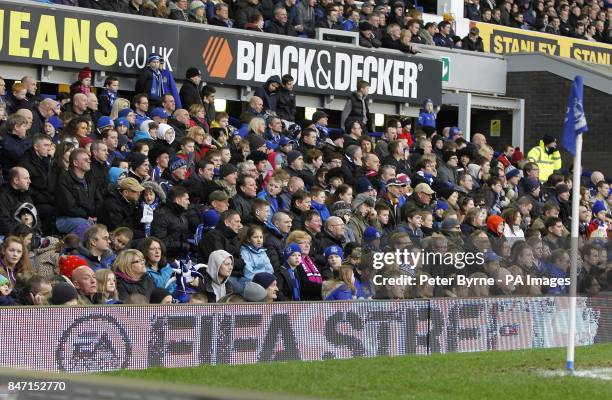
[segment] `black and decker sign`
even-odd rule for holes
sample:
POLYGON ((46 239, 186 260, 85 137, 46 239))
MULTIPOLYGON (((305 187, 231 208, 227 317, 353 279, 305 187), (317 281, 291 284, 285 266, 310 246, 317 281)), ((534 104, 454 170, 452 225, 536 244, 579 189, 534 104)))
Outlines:
POLYGON ((12 0, 0 2, 0 61, 39 65, 43 64, 73 68, 88 66, 93 70, 135 74, 146 65, 146 57, 153 52, 160 53, 167 67, 178 79, 182 79, 188 67, 196 67, 203 71, 203 80, 227 85, 260 86, 272 75, 290 74, 296 78, 296 91, 321 94, 344 95, 354 90, 359 79, 370 81, 372 97, 389 101, 420 103, 428 97, 438 104, 441 100, 441 63, 436 60, 410 56, 397 52, 370 51, 354 47, 346 47, 272 35, 253 35, 244 31, 174 23, 153 18, 113 15, 112 19, 105 14, 72 7, 58 6, 24 5, 12 0))
POLYGON ((391 53, 339 46, 324 45, 308 40, 298 40, 268 35, 246 36, 233 33, 207 31, 194 28, 180 29, 179 37, 182 43, 192 43, 189 47, 180 49, 181 70, 194 66, 202 69, 204 81, 249 86, 260 86, 271 76, 289 74, 294 77, 297 91, 338 95, 344 95, 356 89, 357 82, 362 79, 371 83, 370 92, 373 97, 403 102, 420 103, 429 97, 438 105, 441 100, 441 63, 436 60, 410 56, 400 53, 391 53), (193 51, 193 46, 197 46, 200 51, 193 51))

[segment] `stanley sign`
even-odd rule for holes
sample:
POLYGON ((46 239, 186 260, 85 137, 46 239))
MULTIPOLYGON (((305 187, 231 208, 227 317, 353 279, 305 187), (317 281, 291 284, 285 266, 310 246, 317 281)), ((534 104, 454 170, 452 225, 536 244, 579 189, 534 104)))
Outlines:
POLYGON ((612 65, 612 45, 538 32, 506 27, 479 22, 471 24, 478 27, 484 44, 485 51, 498 54, 527 53, 542 53, 604 65, 612 65))
POLYGON ((193 65, 202 66, 203 80, 233 85, 252 86, 260 86, 271 76, 289 74, 296 79, 296 91, 346 96, 349 91, 354 91, 358 80, 366 80, 371 84, 370 92, 373 97, 388 100, 413 103, 420 103, 429 98, 439 105, 441 99, 441 62, 434 60, 409 56, 396 52, 370 51, 342 46, 324 46, 308 40, 288 40, 271 36, 253 36, 247 37, 232 33, 205 31, 197 29, 180 29, 181 44, 186 42, 186 37, 190 38, 189 42, 198 41, 199 51, 194 53, 192 46, 186 52, 181 48, 180 54, 181 66, 186 68, 193 65))

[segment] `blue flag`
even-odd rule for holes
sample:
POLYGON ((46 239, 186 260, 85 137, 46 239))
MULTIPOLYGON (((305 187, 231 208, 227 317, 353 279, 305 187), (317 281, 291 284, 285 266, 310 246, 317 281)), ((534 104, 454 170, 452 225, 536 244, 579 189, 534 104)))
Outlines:
POLYGON ((562 144, 574 156, 576 152, 576 140, 577 136, 589 130, 588 129, 583 107, 583 77, 578 75, 575 78, 572 84, 571 91, 568 101, 566 118, 564 122, 562 144))

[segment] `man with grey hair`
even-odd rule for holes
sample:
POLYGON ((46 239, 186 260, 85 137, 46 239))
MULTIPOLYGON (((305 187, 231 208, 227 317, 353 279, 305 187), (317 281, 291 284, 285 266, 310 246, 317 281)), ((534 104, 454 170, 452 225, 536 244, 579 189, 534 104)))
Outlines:
POLYGON ((283 262, 283 253, 285 246, 285 240, 292 227, 292 218, 286 211, 279 211, 274 213, 271 219, 271 224, 266 224, 266 230, 263 244, 271 264, 275 269, 279 268, 283 262))
POLYGON ((31 135, 34 135, 40 133, 44 133, 44 126, 46 122, 50 117, 54 115, 60 111, 60 106, 58 102, 52 99, 44 99, 39 103, 37 107, 33 108, 33 113, 32 125, 29 130, 31 135))
POLYGON ((169 125, 173 127, 175 132, 177 141, 185 137, 187 130, 189 127, 190 116, 188 111, 184 109, 176 109, 172 115, 171 119, 168 122, 169 125))
POLYGON ((20 80, 26 87, 26 96, 28 103, 28 107, 31 109, 35 108, 39 101, 41 100, 39 96, 37 96, 37 88, 38 88, 36 79, 30 76, 25 76, 20 80))
POLYGON ((17 115, 19 115, 25 118, 27 122, 27 129, 29 133, 33 123, 33 114, 31 110, 29 109, 23 108, 14 113, 17 115))

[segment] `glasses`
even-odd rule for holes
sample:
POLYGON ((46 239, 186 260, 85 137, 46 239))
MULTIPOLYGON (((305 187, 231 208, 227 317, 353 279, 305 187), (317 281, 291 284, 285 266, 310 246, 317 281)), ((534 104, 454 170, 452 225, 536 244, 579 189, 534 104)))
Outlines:
POLYGON ((134 260, 133 259, 132 264, 136 264, 145 263, 145 260, 143 259, 136 259, 138 260, 134 260))

